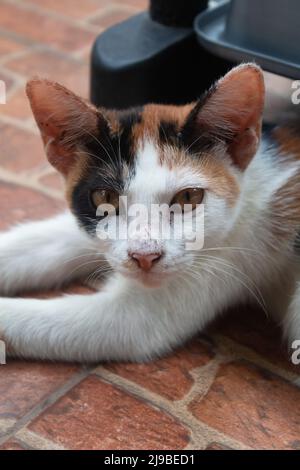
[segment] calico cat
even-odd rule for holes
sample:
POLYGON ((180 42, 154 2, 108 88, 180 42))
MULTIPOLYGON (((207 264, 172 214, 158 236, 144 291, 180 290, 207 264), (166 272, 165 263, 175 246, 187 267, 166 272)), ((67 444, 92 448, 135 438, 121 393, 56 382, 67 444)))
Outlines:
POLYGON ((281 323, 289 342, 300 338, 300 291, 296 243, 300 222, 300 136, 296 123, 279 125, 262 133, 262 117, 265 91, 262 70, 254 64, 243 64, 233 69, 213 86, 199 101, 184 106, 150 105, 126 111, 97 109, 57 83, 37 78, 28 83, 27 92, 49 161, 64 177, 70 211, 48 220, 20 225, 0 235, 0 337, 6 342, 10 355, 41 359, 81 361, 122 360, 143 361, 166 353, 184 342, 231 305, 254 300, 281 323), (126 196, 129 204, 165 204, 190 205, 192 215, 200 205, 204 204, 204 247, 187 250, 184 239, 149 237, 149 222, 131 237, 104 240, 97 236, 97 225, 110 214, 96 215, 96 208, 103 203, 114 207, 118 219, 120 196, 126 196), (12 298, 26 290, 55 288, 76 279, 84 279, 94 273, 103 273, 107 280, 99 291, 90 295, 74 295, 45 300, 12 298))

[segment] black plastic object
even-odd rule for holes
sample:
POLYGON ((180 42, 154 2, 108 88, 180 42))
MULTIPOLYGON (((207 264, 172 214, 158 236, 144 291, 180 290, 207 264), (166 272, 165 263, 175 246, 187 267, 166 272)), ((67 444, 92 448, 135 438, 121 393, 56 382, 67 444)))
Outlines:
POLYGON ((205 90, 209 87, 214 80, 225 73, 232 66, 229 62, 215 57, 199 46, 192 28, 181 28, 165 26, 151 19, 148 12, 144 12, 125 21, 107 30, 97 38, 92 51, 91 78, 91 100, 95 105, 111 108, 122 109, 151 102, 175 104, 185 103, 195 99, 205 90))
POLYGON ((153 20, 167 26, 186 27, 192 27, 195 16, 199 13, 207 8, 208 4, 208 0, 188 0, 188 2, 180 0, 150 0, 150 15, 153 20))
POLYGON ((266 70, 274 73, 292 78, 300 78, 300 0, 241 0, 231 0, 214 9, 203 12, 195 19, 194 26, 200 45, 213 54, 234 61, 245 61, 254 60, 266 70))

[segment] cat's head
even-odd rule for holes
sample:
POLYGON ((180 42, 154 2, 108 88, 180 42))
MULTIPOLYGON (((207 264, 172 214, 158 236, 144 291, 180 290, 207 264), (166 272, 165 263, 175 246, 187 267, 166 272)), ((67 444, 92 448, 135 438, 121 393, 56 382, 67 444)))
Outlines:
MULTIPOLYGON (((49 161, 65 178, 67 199, 74 214, 83 228, 94 237, 107 227, 101 224, 101 230, 97 232, 97 224, 110 220, 124 219, 125 204, 128 212, 133 205, 139 204, 148 210, 148 219, 143 215, 138 224, 132 224, 130 234, 111 236, 105 241, 99 239, 99 250, 103 249, 110 264, 125 275, 138 278, 148 285, 155 284, 163 279, 189 270, 199 255, 196 249, 187 249, 187 241, 195 228, 195 220, 200 204, 204 204, 204 247, 220 246, 233 228, 240 196, 243 174, 258 148, 261 132, 261 120, 264 102, 264 84, 262 72, 255 64, 245 64, 234 69, 212 87, 199 101, 183 106, 171 106, 150 104, 143 107, 124 111, 97 109, 57 83, 41 79, 33 79, 28 83, 27 91, 34 115, 42 135, 49 161), (161 216, 162 222, 152 220, 150 214, 153 207, 162 204, 166 208, 176 203, 180 213, 161 216), (171 229, 168 238, 162 230, 152 231, 154 224, 167 224, 171 229), (180 212, 186 204, 189 215, 183 230, 180 221, 185 215, 180 212), (109 204, 107 211, 101 212, 102 217, 96 215, 96 207, 109 204)), ((135 218, 130 214, 127 225, 135 218)))

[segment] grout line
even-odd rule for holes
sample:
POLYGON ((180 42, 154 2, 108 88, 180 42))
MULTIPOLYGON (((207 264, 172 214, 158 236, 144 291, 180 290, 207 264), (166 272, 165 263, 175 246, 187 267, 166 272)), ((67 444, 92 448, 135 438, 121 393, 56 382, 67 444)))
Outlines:
POLYGON ((37 127, 32 125, 32 121, 28 121, 28 117, 26 120, 23 120, 9 116, 4 114, 0 114, 0 119, 4 124, 8 124, 16 127, 19 129, 32 133, 37 136, 41 135, 40 134, 37 128, 37 127))
MULTIPOLYGON (((10 90, 7 92, 6 97, 6 104, 2 105, 3 106, 9 106, 9 101, 16 93, 22 89, 25 89, 26 83, 27 80, 22 76, 9 69, 2 65, 2 67, 0 62, 0 71, 1 71, 5 74, 12 80, 13 80, 13 84, 10 90)), ((7 115, 1 113, 1 116, 5 116, 7 115)), ((11 118, 14 119, 16 118, 11 118)))
POLYGON ((190 442, 187 448, 198 449, 205 449, 211 442, 218 442, 229 447, 242 450, 249 449, 249 447, 238 441, 229 437, 195 418, 187 409, 187 404, 182 400, 171 402, 157 394, 151 391, 145 389, 141 386, 131 381, 113 373, 107 370, 103 366, 99 366, 91 372, 100 378, 118 387, 124 391, 128 392, 136 397, 145 401, 157 409, 166 413, 180 424, 184 426, 190 433, 190 442))
POLYGON ((64 196, 62 191, 51 188, 44 186, 40 183, 34 179, 29 178, 26 173, 22 173, 18 174, 17 173, 13 173, 2 168, 0 168, 0 181, 13 184, 19 185, 39 192, 49 197, 59 200, 64 200, 64 196))
POLYGON ((32 431, 25 428, 23 428, 15 434, 15 438, 17 438, 23 446, 32 450, 67 450, 63 446, 59 445, 52 441, 32 431))
MULTIPOLYGON (((15 436, 21 436, 22 440, 27 441, 29 434, 23 431, 28 425, 42 413, 50 407, 74 387, 77 385, 90 374, 91 368, 84 368, 79 372, 75 374, 67 381, 60 387, 59 387, 47 397, 35 406, 19 420, 15 424, 6 435, 0 438, 0 445, 4 444, 4 443, 15 436)), ((47 441, 41 436, 35 434, 40 440, 47 441)), ((28 433, 32 433, 29 429, 28 433)), ((32 444, 33 439, 31 439, 32 444)))
POLYGON ((66 16, 62 14, 35 4, 33 4, 28 1, 24 4, 22 0, 2 0, 4 3, 13 5, 18 7, 26 11, 32 12, 36 12, 46 17, 49 17, 55 20, 59 20, 61 22, 66 24, 71 27, 80 29, 86 32, 94 32, 89 26, 89 24, 79 19, 74 18, 69 16, 66 16))
MULTIPOLYGON (((22 449, 27 450, 37 450, 31 447, 20 438, 15 436, 13 438, 14 443, 15 443, 21 447, 22 449)), ((7 442, 9 441, 5 441, 5 445, 7 442)), ((2 450, 1 448, 0 450, 2 450)))
POLYGON ((21 58, 25 57, 37 49, 37 46, 33 45, 30 46, 18 51, 6 54, 0 58, 0 64, 1 66, 10 61, 18 59, 23 59, 21 58))
POLYGON ((1 418, 0 416, 0 438, 6 435, 7 433, 11 431, 11 430, 15 425, 17 421, 13 418, 1 418))
MULTIPOLYGON (((7 77, 13 81, 13 83, 9 90, 6 89, 6 104, 1 104, 1 106, 6 106, 13 95, 20 89, 20 85, 17 80, 16 80, 12 77, 10 73, 7 73, 7 71, 2 69, 1 65, 0 68, 0 72, 3 72, 7 77)), ((5 79, 4 77, 4 81, 5 83, 5 79)))
MULTIPOLYGON (((138 14, 141 10, 133 6, 131 6, 127 4, 126 5, 118 3, 113 3, 99 10, 98 11, 98 12, 93 14, 86 18, 87 23, 88 21, 100 19, 106 15, 106 14, 110 14, 115 12, 119 12, 121 10, 128 13, 133 15, 138 14)), ((87 24, 92 25, 92 22, 87 24)), ((96 26, 98 25, 93 25, 96 26)))
POLYGON ((23 36, 11 30, 6 29, 0 26, 0 35, 12 40, 24 46, 28 46, 29 47, 34 45, 38 43, 37 42, 25 36, 23 36))
POLYGON ((124 8, 124 7, 132 10, 132 7, 135 11, 136 9, 137 8, 126 5, 127 6, 115 2, 113 1, 109 4, 98 9, 94 12, 85 16, 84 21, 89 24, 91 24, 90 21, 99 17, 104 13, 105 14, 108 12, 115 11, 117 5, 117 7, 119 7, 124 8))
POLYGON ((11 69, 4 67, 6 66, 1 65, 1 70, 6 74, 10 76, 10 78, 11 78, 17 82, 18 82, 19 85, 24 84, 26 79, 25 80, 24 76, 23 76, 16 72, 11 69))
MULTIPOLYGON (((78 60, 79 60, 83 63, 86 63, 86 59, 83 58, 89 51, 91 55, 92 49, 93 48, 89 45, 90 46, 84 46, 83 48, 71 53, 70 56, 75 59, 78 60)), ((103 32, 104 31, 102 27, 99 32, 99 34, 103 32)))
MULTIPOLYGON (((63 50, 57 49, 46 44, 37 43, 31 47, 19 52, 15 53, 17 55, 16 59, 21 58, 25 58, 23 57, 29 56, 35 53, 47 53, 56 57, 62 59, 75 64, 82 64, 83 62, 81 58, 76 56, 75 54, 79 53, 83 50, 87 50, 92 47, 90 45, 86 45, 76 50, 69 53, 63 50)), ((7 70, 13 74, 15 74, 17 78, 24 78, 19 72, 15 72, 9 68, 4 70, 7 70)), ((5 61, 5 55, 3 60, 0 59, 0 65, 5 65, 10 61, 5 61)), ((1 34, 1 27, 0 29, 0 36, 1 34)))
POLYGON ((219 351, 223 352, 226 355, 230 354, 234 360, 243 360, 248 362, 256 366, 264 369, 276 375, 294 385, 298 386, 297 380, 300 376, 295 372, 285 369, 284 366, 277 365, 273 363, 252 349, 238 343, 232 340, 226 336, 219 334, 215 334, 211 337, 216 341, 216 345, 219 351))
POLYGON ((217 355, 217 356, 203 366, 193 369, 190 373, 194 380, 194 382, 191 388, 187 394, 180 400, 181 404, 187 406, 196 396, 199 400, 199 397, 204 398, 206 394, 207 394, 215 379, 221 363, 223 362, 221 357, 217 355))
MULTIPOLYGON (((62 48, 58 45, 53 45, 48 42, 44 42, 38 39, 31 39, 21 34, 11 31, 0 26, 0 36, 13 40, 18 43, 28 46, 28 49, 36 47, 45 47, 50 51, 54 53, 64 53, 66 58, 71 56, 77 50, 81 50, 82 46, 77 49, 68 51, 62 48)), ((96 31, 95 28, 89 28, 89 30, 82 31, 95 35, 93 36, 95 37, 90 40, 94 40, 99 32, 101 32, 98 27, 96 31)), ((9 2, 12 0, 3 0, 9 2)), ((88 46, 88 41, 86 45, 88 46)))

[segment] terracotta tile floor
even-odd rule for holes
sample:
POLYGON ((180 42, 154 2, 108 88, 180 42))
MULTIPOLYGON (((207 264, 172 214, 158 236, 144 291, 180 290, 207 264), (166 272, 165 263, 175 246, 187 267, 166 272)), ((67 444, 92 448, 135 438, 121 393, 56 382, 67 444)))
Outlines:
MULTIPOLYGON (((207 332, 170 356, 147 365, 115 364, 84 367, 73 365, 9 361, 6 366, 0 366, 0 449, 215 449, 245 449, 250 448, 283 449, 300 449, 300 396, 298 370, 291 365, 281 344, 280 331, 253 308, 241 308, 226 316, 207 332)), ((45 160, 41 143, 24 94, 24 84, 29 76, 37 74, 51 77, 65 84, 84 96, 88 96, 89 67, 88 60, 90 47, 95 36, 101 29, 138 11, 146 6, 146 0, 2 0, 0 4, 0 77, 7 83, 8 103, 0 106, 0 228, 4 229, 13 223, 30 218, 37 218, 57 212, 64 206, 60 182, 45 160)))

